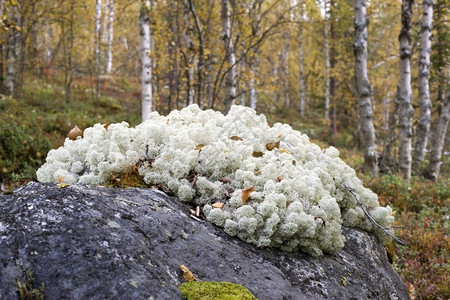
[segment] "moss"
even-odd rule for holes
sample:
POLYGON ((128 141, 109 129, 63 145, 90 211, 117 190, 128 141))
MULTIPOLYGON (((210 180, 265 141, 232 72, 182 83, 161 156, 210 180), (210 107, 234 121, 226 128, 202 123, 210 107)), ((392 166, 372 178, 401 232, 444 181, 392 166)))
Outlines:
POLYGON ((186 299, 191 300, 211 300, 215 299, 230 300, 258 300, 248 289, 241 285, 228 282, 214 282, 216 281, 204 282, 193 281, 183 283, 179 288, 186 299))
POLYGON ((32 273, 29 269, 27 270, 21 265, 22 270, 23 274, 23 280, 16 280, 16 284, 18 291, 18 299, 23 300, 43 300, 45 297, 45 286, 43 282, 39 288, 33 288, 34 283, 34 279, 32 273))

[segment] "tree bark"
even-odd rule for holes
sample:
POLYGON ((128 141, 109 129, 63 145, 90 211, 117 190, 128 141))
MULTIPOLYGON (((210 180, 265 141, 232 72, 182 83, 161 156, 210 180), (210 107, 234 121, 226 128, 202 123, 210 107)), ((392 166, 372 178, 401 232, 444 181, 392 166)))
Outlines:
POLYGON ((300 111, 301 117, 304 117, 305 113, 305 90, 304 69, 304 59, 303 38, 303 9, 300 10, 300 14, 299 37, 299 67, 300 95, 300 111))
POLYGON ((414 169, 418 169, 419 165, 424 159, 426 147, 428 143, 428 139, 430 130, 431 114, 431 103, 429 89, 429 72, 430 64, 431 42, 433 11, 433 0, 423 0, 423 9, 422 28, 421 45, 419 65, 418 81, 420 113, 420 118, 416 133, 417 138, 413 156, 414 169))
POLYGON ((440 114, 437 120, 432 137, 431 144, 430 162, 427 174, 427 177, 435 181, 437 181, 439 174, 440 167, 442 163, 442 154, 445 143, 445 139, 448 133, 448 129, 450 118, 450 93, 449 93, 442 104, 440 114))
POLYGON ((282 93, 283 91, 284 104, 286 107, 290 107, 289 83, 289 56, 290 44, 289 46, 290 40, 290 29, 288 25, 285 30, 282 34, 282 47, 280 60, 281 66, 281 74, 282 78, 281 83, 282 93))
MULTIPOLYGON (((251 50, 249 60, 249 68, 250 78, 248 86, 249 92, 249 97, 250 107, 255 110, 257 109, 258 98, 257 89, 257 81, 259 74, 259 68, 260 64, 259 55, 259 47, 256 47, 251 50)), ((250 13, 251 22, 252 26, 252 35, 251 39, 254 40, 260 36, 261 18, 262 0, 258 0, 253 3, 250 13)))
POLYGON ((411 144, 412 136, 412 119, 413 109, 411 103, 412 96, 410 63, 411 53, 411 35, 410 33, 412 21, 412 16, 413 0, 402 0, 401 31, 399 36, 400 48, 400 61, 399 65, 400 69, 400 75, 397 94, 397 100, 399 104, 399 168, 405 180, 409 180, 411 176, 411 152, 412 148, 411 144))
POLYGON ((324 115, 325 119, 329 120, 329 116, 330 96, 330 65, 329 44, 329 32, 328 28, 329 24, 329 20, 327 16, 325 16, 324 27, 325 45, 324 43, 325 51, 325 98, 324 115))
POLYGON ((21 41, 21 32, 15 28, 20 27, 20 19, 18 15, 19 14, 17 6, 14 5, 10 7, 8 18, 8 23, 9 29, 7 34, 6 55, 6 76, 5 81, 6 93, 9 95, 15 95, 17 87, 16 85, 17 75, 17 68, 18 58, 20 54, 19 52, 21 49, 20 45, 21 41))
POLYGON ((221 4, 222 8, 221 12, 222 24, 222 38, 224 43, 226 59, 228 64, 227 76, 225 85, 226 89, 225 97, 224 102, 225 110, 227 114, 231 107, 234 103, 236 96, 236 88, 237 84, 236 79, 236 67, 235 50, 233 46, 231 34, 231 15, 230 0, 222 0, 221 4))
POLYGON ((150 114, 152 110, 152 71, 151 50, 151 37, 150 18, 149 14, 152 8, 152 4, 150 0, 142 0, 142 3, 140 15, 141 37, 142 47, 141 51, 142 71, 141 77, 142 83, 142 121, 146 120, 150 114))
POLYGON ((373 176, 377 176, 378 172, 377 155, 375 140, 375 132, 373 124, 372 99, 373 95, 367 72, 367 42, 368 36, 367 29, 369 21, 368 22, 366 11, 366 0, 355 0, 354 3, 355 13, 354 24, 356 36, 354 44, 355 62, 355 77, 359 100, 359 105, 358 109, 360 134, 361 141, 360 142, 363 147, 364 153, 364 171, 370 172, 373 176))
POLYGON ((101 64, 101 48, 101 24, 102 4, 102 0, 96 0, 96 4, 95 9, 96 9, 95 24, 95 48, 94 52, 95 56, 96 76, 96 98, 98 98, 100 94, 100 86, 101 64))
POLYGON ((108 6, 108 10, 107 37, 107 44, 106 65, 106 72, 107 74, 111 72, 113 63, 113 57, 112 53, 113 43, 113 32, 114 26, 113 28, 114 18, 114 0, 109 0, 108 6))

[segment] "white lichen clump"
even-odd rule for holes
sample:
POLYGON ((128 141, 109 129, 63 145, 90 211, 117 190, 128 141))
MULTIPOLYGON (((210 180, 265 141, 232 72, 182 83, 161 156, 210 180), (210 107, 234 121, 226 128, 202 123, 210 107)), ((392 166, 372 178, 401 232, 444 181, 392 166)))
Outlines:
POLYGON ((372 231, 376 229, 343 184, 352 187, 367 210, 382 227, 390 228, 393 220, 390 207, 380 207, 376 194, 364 187, 353 169, 340 160, 338 150, 332 147, 323 150, 317 145, 310 142, 308 136, 292 129, 289 125, 278 123, 271 127, 267 123, 265 116, 247 107, 233 106, 227 116, 211 110, 202 111, 196 104, 178 111, 173 111, 166 117, 153 112, 147 120, 135 128, 129 128, 127 123, 112 124, 108 127, 98 124, 84 131, 84 137, 74 140, 66 139, 64 146, 49 152, 45 163, 37 172, 38 181, 51 182, 63 179, 67 182, 79 182, 87 184, 105 184, 112 176, 129 171, 132 166, 137 166, 139 173, 147 184, 166 186, 182 200, 201 206, 207 219, 225 230, 229 234, 260 247, 279 247, 286 251, 295 251, 299 249, 312 255, 335 252, 343 248, 345 240, 341 231, 341 225, 372 231), (243 189, 255 187, 244 204, 243 189), (222 208, 212 207, 215 202, 226 203, 222 208))

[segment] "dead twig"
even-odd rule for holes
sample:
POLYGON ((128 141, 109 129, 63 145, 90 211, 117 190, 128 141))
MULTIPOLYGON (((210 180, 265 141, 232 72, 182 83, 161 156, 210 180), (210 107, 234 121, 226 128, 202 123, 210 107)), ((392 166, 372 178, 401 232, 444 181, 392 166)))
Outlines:
POLYGON ((355 190, 345 184, 342 185, 352 194, 355 199, 359 204, 365 214, 372 223, 378 227, 388 235, 398 242, 400 244, 405 245, 405 244, 404 240, 401 239, 396 237, 393 235, 386 229, 377 223, 368 212, 364 207, 362 203, 358 198, 355 193, 355 190))

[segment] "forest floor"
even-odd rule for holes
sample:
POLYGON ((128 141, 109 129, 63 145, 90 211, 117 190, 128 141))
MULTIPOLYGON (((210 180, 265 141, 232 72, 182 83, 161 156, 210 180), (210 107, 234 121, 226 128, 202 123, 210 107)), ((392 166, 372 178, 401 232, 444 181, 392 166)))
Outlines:
MULTIPOLYGON (((0 95, 0 166, 0 181, 18 185, 36 179, 35 171, 42 165, 49 150, 61 146, 69 130, 76 125, 83 129, 98 123, 106 124, 126 121, 133 127, 140 123, 140 84, 137 80, 105 78, 102 83, 99 98, 95 99, 95 87, 91 79, 85 77, 75 78, 72 90, 72 100, 65 103, 64 83, 54 78, 38 77, 27 77, 24 86, 16 98, 0 95)), ((450 177, 449 156, 442 166, 440 179, 436 183, 428 181, 419 176, 414 176, 409 183, 395 174, 383 174, 376 178, 359 173, 364 184, 378 194, 381 205, 391 205, 395 214, 396 235, 406 241, 406 246, 390 244, 385 247, 393 260, 393 267, 400 275, 406 284, 412 299, 450 299, 450 261, 449 257, 450 241, 448 234, 450 230, 450 177)), ((340 150, 341 158, 360 173, 363 157, 356 148, 351 131, 341 129, 334 137, 330 133, 329 125, 318 115, 301 119, 297 111, 278 108, 271 103, 267 103, 263 100, 260 107, 270 123, 281 122, 290 124, 293 128, 309 135, 313 141, 323 147, 332 145, 340 150)), ((162 103, 155 103, 156 109, 165 115, 168 109, 160 110, 162 103)))

